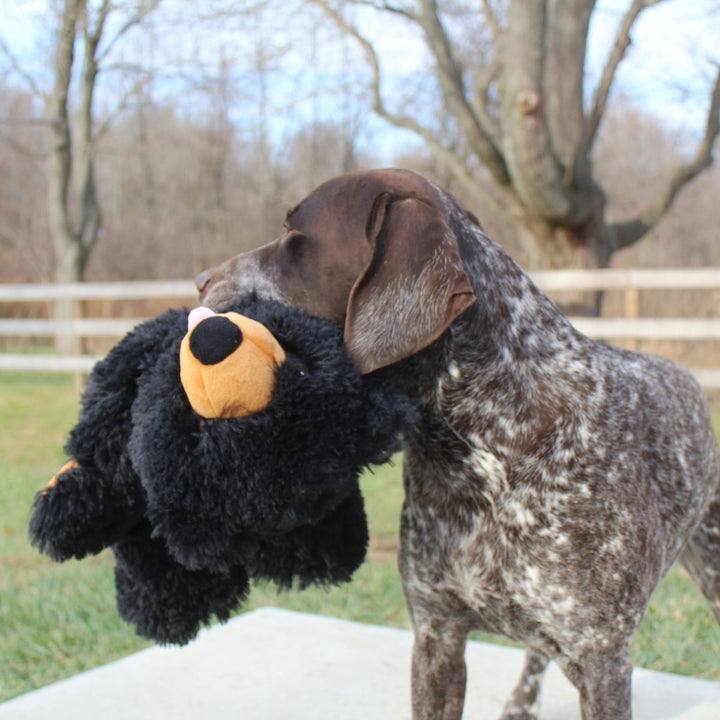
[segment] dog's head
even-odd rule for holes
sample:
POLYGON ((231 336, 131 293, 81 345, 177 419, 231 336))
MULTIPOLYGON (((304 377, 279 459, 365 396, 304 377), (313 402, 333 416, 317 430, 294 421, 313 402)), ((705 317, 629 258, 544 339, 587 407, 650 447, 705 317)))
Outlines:
POLYGON ((287 213, 282 236, 255 251, 236 256, 225 263, 200 274, 196 279, 203 304, 217 308, 247 290, 299 307, 344 326, 346 347, 363 374, 407 358, 437 339, 457 317, 476 300, 462 263, 456 237, 448 224, 440 193, 422 177, 402 169, 352 172, 327 181, 287 213))

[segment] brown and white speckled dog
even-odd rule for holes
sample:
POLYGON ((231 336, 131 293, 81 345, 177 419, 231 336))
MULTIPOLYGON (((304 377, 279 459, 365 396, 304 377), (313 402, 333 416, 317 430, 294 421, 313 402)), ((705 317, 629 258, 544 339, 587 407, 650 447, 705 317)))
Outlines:
POLYGON ((203 301, 215 307, 246 289, 299 306, 344 325, 346 344, 363 372, 381 372, 419 399, 422 420, 405 439, 404 477, 406 496, 401 525, 400 569, 415 631, 412 667, 413 711, 415 719, 452 720, 461 717, 465 690, 464 648, 469 631, 476 628, 509 636, 529 647, 524 673, 505 709, 505 720, 535 718, 541 675, 550 659, 555 660, 579 691, 584 720, 623 720, 631 717, 631 664, 627 646, 656 584, 678 557, 685 564, 720 618, 720 500, 717 447, 702 392, 689 373, 666 359, 623 351, 582 336, 513 261, 449 195, 422 178, 407 171, 385 170, 346 174, 322 185, 288 214, 283 235, 274 242, 201 274, 197 279, 203 301))

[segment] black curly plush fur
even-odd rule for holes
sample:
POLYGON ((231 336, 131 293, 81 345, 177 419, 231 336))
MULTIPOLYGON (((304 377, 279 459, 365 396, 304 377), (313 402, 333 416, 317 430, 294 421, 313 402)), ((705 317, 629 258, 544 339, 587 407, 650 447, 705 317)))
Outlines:
POLYGON ((282 587, 346 582, 365 557, 368 535, 358 475, 365 466, 385 462, 398 447, 398 433, 414 418, 414 411, 406 397, 387 391, 376 378, 359 376, 343 347, 340 327, 281 304, 247 297, 226 308, 263 322, 284 348, 287 358, 277 371, 274 395, 266 409, 242 419, 203 419, 192 410, 179 379, 179 346, 187 330, 187 311, 170 311, 145 323, 124 338, 94 370, 83 398, 81 418, 71 433, 65 450, 78 461, 78 467, 64 472, 57 483, 36 495, 29 528, 32 543, 56 560, 76 559, 110 546, 116 556, 116 582, 119 612, 140 634, 163 643, 187 643, 213 615, 224 621, 247 595, 250 578, 270 579, 282 587))
POLYGON ((248 573, 242 565, 238 565, 221 574, 204 570, 195 571, 187 569, 172 558, 161 539, 152 539, 150 525, 145 521, 113 546, 116 562, 115 575, 118 609, 121 616, 135 627, 138 634, 163 643, 186 643, 194 637, 202 624, 208 624, 214 614, 221 621, 227 620, 239 602, 245 599, 249 590, 248 573))

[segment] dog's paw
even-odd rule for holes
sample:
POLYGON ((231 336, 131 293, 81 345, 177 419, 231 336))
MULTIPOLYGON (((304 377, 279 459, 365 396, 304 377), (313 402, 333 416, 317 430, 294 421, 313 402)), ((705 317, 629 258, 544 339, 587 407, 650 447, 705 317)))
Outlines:
POLYGON ((532 710, 525 708, 520 708, 514 705, 513 707, 505 709, 499 720, 538 720, 538 715, 532 710))
POLYGON ((538 720, 539 704, 537 701, 537 692, 534 697, 526 697, 519 700, 516 695, 506 702, 499 720, 538 720))

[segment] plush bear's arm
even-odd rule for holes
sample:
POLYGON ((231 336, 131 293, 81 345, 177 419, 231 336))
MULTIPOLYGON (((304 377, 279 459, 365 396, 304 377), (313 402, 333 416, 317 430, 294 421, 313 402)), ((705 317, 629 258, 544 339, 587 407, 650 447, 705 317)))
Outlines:
POLYGON ((129 491, 129 483, 117 486, 95 471, 78 465, 75 460, 68 462, 51 481, 46 488, 35 496, 29 527, 30 538, 33 545, 56 561, 64 561, 74 557, 80 559, 89 554, 95 554, 103 550, 137 523, 143 508, 140 492, 139 482, 135 482, 135 493, 129 491))
POLYGON ((83 397, 80 418, 70 434, 65 450, 71 459, 35 498, 29 529, 31 541, 43 552, 60 561, 97 552, 113 543, 142 519, 145 508, 143 490, 131 464, 127 447, 131 429, 131 407, 136 398, 139 380, 157 361, 173 338, 181 338, 186 331, 187 312, 171 311, 141 325, 123 339, 94 369, 83 397))

